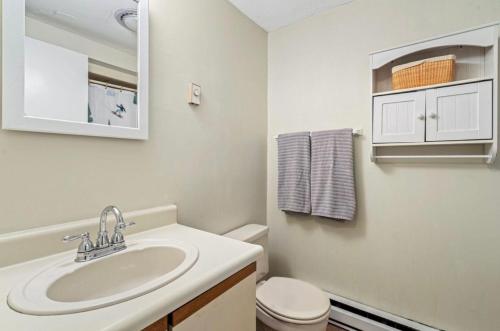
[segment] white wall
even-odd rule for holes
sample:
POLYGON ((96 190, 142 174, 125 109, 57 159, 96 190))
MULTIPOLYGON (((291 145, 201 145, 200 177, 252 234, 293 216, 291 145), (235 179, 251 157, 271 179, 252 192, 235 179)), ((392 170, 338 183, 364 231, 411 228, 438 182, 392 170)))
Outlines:
POLYGON ((114 203, 125 211, 135 210, 171 203, 178 204, 181 223, 216 232, 226 231, 251 221, 264 223, 265 219, 267 64, 267 34, 224 0, 150 0, 150 140, 137 141, 5 131, 0 131, 0 233, 94 217, 108 204, 114 203), (203 104, 195 109, 186 103, 188 85, 191 81, 201 84, 203 91, 203 104))
POLYGON ((370 131, 369 52, 500 20, 500 0, 377 0, 357 0, 348 5, 341 6, 326 14, 314 17, 269 34, 268 206, 267 219, 271 229, 270 235, 271 265, 273 274, 289 275, 310 281, 331 292, 401 315, 448 330, 497 330, 500 323, 500 206, 499 200, 500 162, 493 168, 484 165, 442 164, 377 165, 369 161, 370 131), (284 132, 340 128, 344 127, 363 128, 367 135, 356 139, 355 164, 359 209, 356 222, 342 223, 311 217, 288 216, 277 209, 276 190, 276 144, 272 136, 284 132))

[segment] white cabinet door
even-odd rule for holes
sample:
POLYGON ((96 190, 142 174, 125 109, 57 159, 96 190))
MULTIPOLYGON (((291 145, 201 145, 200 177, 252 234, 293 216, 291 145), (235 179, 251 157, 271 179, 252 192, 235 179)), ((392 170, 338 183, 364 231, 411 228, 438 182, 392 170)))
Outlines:
POLYGON ((373 143, 379 143, 417 142, 424 142, 425 136, 425 91, 412 92, 381 96, 375 97, 373 101, 373 143))
POLYGON ((426 141, 464 140, 477 139, 491 139, 493 130, 492 125, 493 118, 492 97, 492 81, 485 81, 483 82, 446 87, 427 90, 426 103, 427 103, 426 110, 427 117, 426 124, 426 141))

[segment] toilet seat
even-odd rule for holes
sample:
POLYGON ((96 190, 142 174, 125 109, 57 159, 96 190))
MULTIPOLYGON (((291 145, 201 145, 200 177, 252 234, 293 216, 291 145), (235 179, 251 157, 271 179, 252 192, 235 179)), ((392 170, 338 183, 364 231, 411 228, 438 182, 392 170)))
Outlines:
MULTIPOLYGON (((327 327, 329 316, 329 312, 325 317, 325 318, 317 323, 311 324, 302 324, 292 323, 280 320, 268 314, 268 313, 261 309, 258 304, 256 307, 256 315, 259 322, 268 327, 269 328, 261 328, 267 331, 271 330, 276 331, 325 331, 327 327)), ((261 330, 258 327, 257 330, 261 330)))
POLYGON ((296 325, 307 325, 320 323, 328 318, 330 314, 329 310, 322 316, 316 319, 312 320, 300 320, 288 318, 282 315, 274 313, 265 307, 258 303, 257 304, 257 309, 261 311, 263 313, 268 315, 278 321, 284 322, 296 325))
POLYGON ((258 284, 256 296, 257 300, 257 306, 272 317, 285 322, 295 324, 313 324, 318 323, 328 318, 330 309, 330 304, 329 300, 321 290, 310 284, 296 279, 280 277, 274 277, 266 281, 258 284))

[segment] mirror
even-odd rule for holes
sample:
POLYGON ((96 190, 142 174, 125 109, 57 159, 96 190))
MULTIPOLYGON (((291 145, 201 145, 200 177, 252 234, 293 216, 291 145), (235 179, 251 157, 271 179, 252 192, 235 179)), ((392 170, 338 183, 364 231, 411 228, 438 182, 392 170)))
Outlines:
POLYGON ((3 101, 2 124, 3 129, 73 134, 135 139, 148 139, 147 83, 148 73, 148 0, 3 0, 3 7, 3 101))

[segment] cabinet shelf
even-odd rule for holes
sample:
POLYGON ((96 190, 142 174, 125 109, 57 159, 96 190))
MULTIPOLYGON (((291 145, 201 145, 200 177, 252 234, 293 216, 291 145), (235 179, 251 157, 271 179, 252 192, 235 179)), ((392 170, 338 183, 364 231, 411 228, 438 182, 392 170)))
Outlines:
POLYGON ((371 154, 370 159, 374 162, 385 160, 386 161, 417 160, 440 160, 444 161, 463 160, 484 160, 487 164, 491 164, 495 161, 497 152, 497 144, 495 140, 467 140, 465 141, 448 141, 417 143, 400 143, 372 144, 371 154))
POLYGON ((380 96, 396 94, 402 93, 419 91, 424 90, 428 90, 428 89, 444 87, 460 85, 464 84, 475 83, 484 81, 493 80, 493 77, 486 77, 482 78, 477 78, 469 79, 454 81, 446 83, 430 85, 417 87, 413 88, 393 90, 374 93, 372 93, 372 97, 380 96))

